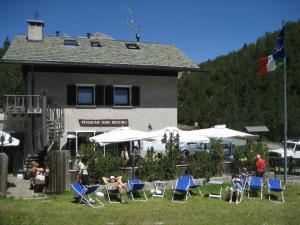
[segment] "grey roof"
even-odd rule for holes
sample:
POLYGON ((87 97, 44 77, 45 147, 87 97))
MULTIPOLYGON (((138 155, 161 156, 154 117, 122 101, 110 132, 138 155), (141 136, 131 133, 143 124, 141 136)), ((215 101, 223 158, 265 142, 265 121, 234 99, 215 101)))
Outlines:
POLYGON ((139 42, 140 50, 127 49, 125 44, 130 42, 105 39, 101 40, 102 47, 91 47, 89 38, 72 38, 77 40, 79 45, 77 46, 67 46, 63 44, 65 39, 69 39, 71 38, 58 37, 44 37, 43 41, 28 41, 26 36, 16 36, 3 58, 3 61, 8 63, 31 64, 65 65, 79 65, 101 67, 139 68, 162 69, 166 70, 185 71, 199 70, 199 67, 194 63, 175 46, 171 45, 139 42))
POLYGON ((269 129, 265 126, 245 126, 245 129, 248 130, 246 131, 250 133, 261 132, 269 132, 269 129))

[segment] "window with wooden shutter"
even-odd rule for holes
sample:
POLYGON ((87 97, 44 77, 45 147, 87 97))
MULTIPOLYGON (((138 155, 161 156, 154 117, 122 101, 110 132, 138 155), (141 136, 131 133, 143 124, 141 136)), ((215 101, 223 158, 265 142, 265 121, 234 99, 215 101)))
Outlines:
POLYGON ((67 105, 71 105, 72 106, 76 105, 76 85, 67 85, 67 105))
POLYGON ((77 105, 89 106, 94 105, 94 86, 88 86, 90 85, 85 86, 77 85, 77 89, 76 90, 77 93, 77 97, 76 101, 77 105))
POLYGON ((140 87, 137 86, 133 86, 131 90, 132 92, 132 100, 131 105, 134 106, 140 106, 140 87))
POLYGON ((114 105, 117 106, 130 106, 130 87, 126 86, 114 86, 114 105))
POLYGON ((113 92, 113 86, 105 86, 105 105, 108 106, 113 106, 113 97, 114 99, 113 92))
POLYGON ((95 104, 98 106, 103 106, 104 104, 104 86, 98 85, 96 85, 95 88, 95 104))

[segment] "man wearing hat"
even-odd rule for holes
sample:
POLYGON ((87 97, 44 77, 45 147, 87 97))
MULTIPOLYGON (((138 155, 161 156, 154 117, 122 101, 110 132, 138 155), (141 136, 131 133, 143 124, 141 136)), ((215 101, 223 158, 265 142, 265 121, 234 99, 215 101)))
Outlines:
POLYGON ((265 176, 264 175, 265 170, 266 168, 266 164, 264 158, 263 160, 259 154, 256 154, 255 158, 256 160, 256 176, 261 177, 265 176))
POLYGON ((122 176, 114 177, 116 176, 110 176, 109 178, 105 177, 102 177, 102 181, 103 180, 105 184, 112 184, 112 188, 116 189, 117 190, 121 193, 122 193, 126 192, 125 185, 122 181, 122 176))
POLYGON ((118 191, 119 195, 119 200, 121 203, 125 203, 125 202, 122 198, 122 194, 126 192, 126 188, 124 183, 122 181, 122 176, 114 177, 116 176, 110 176, 109 178, 105 177, 102 177, 102 179, 105 184, 110 190, 114 190, 118 191))

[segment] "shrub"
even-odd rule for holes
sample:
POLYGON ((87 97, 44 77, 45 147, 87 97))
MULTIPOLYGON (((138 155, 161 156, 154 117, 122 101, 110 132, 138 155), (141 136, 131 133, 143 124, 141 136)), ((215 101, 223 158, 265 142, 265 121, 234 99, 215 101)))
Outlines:
POLYGON ((237 170, 243 167, 245 167, 249 169, 250 170, 255 170, 255 160, 254 158, 256 154, 260 154, 262 158, 266 160, 267 163, 268 159, 268 149, 266 143, 263 141, 257 143, 252 140, 248 140, 246 145, 246 149, 244 151, 241 147, 236 148, 235 152, 234 153, 234 161, 236 169, 237 170))
POLYGON ((211 158, 213 166, 212 174, 215 175, 222 175, 222 173, 224 170, 224 150, 221 143, 221 140, 212 140, 211 145, 211 152, 210 150, 211 158))
POLYGON ((150 181, 162 179, 162 175, 160 165, 160 159, 162 158, 157 158, 154 150, 152 146, 151 148, 147 150, 145 158, 141 158, 138 163, 140 175, 143 179, 150 181))
POLYGON ((189 157, 188 160, 188 164, 187 173, 192 175, 195 178, 208 178, 212 176, 213 166, 210 153, 206 152, 197 152, 189 157))
POLYGON ((124 164, 124 160, 120 157, 113 156, 108 154, 104 157, 102 153, 101 154, 100 149, 91 142, 87 140, 85 143, 80 146, 78 159, 80 160, 84 157, 88 158, 89 162, 88 163, 88 171, 91 176, 95 177, 95 179, 99 179, 103 176, 118 175, 125 175, 121 173, 120 167, 124 164))

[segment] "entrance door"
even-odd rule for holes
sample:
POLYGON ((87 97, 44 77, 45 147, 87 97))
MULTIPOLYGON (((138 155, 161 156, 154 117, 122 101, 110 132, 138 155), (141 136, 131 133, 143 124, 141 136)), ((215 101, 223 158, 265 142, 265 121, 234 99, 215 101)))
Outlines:
POLYGON ((77 132, 77 145, 76 152, 78 155, 79 151, 81 145, 86 143, 88 140, 88 138, 92 137, 96 134, 95 133, 94 131, 90 132, 92 131, 84 132, 85 131, 81 132, 77 132))

